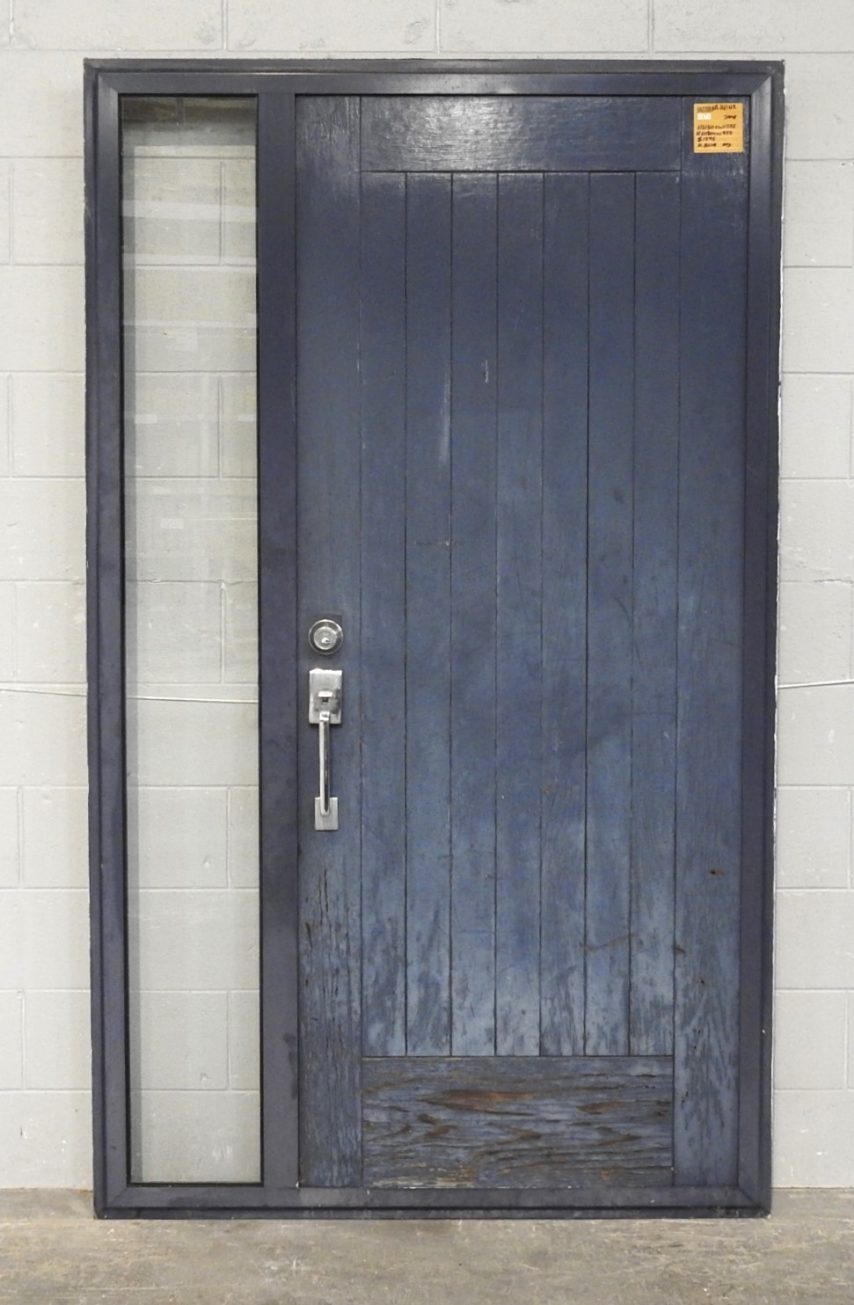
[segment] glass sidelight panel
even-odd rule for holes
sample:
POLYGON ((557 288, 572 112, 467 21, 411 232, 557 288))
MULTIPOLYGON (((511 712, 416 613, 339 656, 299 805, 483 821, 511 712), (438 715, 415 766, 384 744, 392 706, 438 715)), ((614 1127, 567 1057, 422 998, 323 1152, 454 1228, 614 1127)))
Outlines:
POLYGON ((252 98, 124 98, 122 114, 124 313, 127 778, 131 1179, 144 1182, 252 1182, 260 1180, 258 790, 255 162, 255 102, 252 98))

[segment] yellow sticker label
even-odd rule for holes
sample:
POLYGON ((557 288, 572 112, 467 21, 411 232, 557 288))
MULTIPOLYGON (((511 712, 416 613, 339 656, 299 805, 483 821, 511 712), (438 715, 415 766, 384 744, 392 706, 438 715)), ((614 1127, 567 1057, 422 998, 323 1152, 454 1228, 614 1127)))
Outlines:
POLYGON ((744 107, 742 102, 695 103, 693 121, 694 143, 694 152, 709 153, 739 153, 744 151, 744 107))

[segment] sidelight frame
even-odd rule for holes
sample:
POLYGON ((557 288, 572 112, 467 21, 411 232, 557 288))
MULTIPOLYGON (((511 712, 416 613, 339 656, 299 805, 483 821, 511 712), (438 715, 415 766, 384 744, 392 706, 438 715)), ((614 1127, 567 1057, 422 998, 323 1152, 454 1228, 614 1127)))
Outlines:
POLYGON ((101 1217, 285 1216, 292 1217, 614 1217, 764 1214, 770 1209, 773 827, 781 209, 783 138, 783 64, 763 61, 415 60, 174 60, 85 60, 87 431, 88 701, 94 1170, 94 1211, 101 1217), (296 675, 296 414, 294 370, 281 362, 295 356, 295 100, 300 94, 496 94, 675 95, 750 99, 743 606, 742 867, 739 1063, 739 1180, 737 1186, 594 1190, 313 1189, 298 1187, 296 675), (262 1173, 258 1184, 136 1183, 130 1181, 126 879, 122 281, 121 250, 121 96, 255 97, 257 108, 257 214, 259 589, 260 650, 262 1173))

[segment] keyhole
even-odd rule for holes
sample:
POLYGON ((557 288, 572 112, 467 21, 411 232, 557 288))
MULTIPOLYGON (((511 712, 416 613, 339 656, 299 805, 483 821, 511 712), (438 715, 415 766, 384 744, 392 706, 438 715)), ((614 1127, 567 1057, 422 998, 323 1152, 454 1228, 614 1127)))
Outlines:
POLYGON ((338 622, 330 618, 323 618, 312 625, 309 632, 309 643, 313 650, 324 655, 332 655, 339 649, 343 641, 343 630, 338 622))

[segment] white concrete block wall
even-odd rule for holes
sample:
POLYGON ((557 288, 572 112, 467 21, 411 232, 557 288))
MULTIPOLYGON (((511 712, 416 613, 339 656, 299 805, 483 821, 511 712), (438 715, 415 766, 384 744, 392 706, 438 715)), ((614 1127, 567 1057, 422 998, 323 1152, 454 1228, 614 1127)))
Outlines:
MULTIPOLYGON (((780 679, 784 686, 780 695, 774 1159, 778 1185, 854 1185, 854 880, 852 876, 852 789, 854 785, 854 688, 826 681, 850 681, 854 670, 854 468, 852 453, 854 354, 854 7, 849 0, 720 0, 713 6, 694 0, 555 0, 381 0, 360 6, 340 0, 288 6, 277 0, 172 0, 141 5, 92 0, 62 6, 34 0, 0 0, 0 523, 0 687, 0 740, 0 1184, 85 1186, 90 1178, 86 1010, 85 761, 80 622, 83 568, 82 280, 82 160, 81 67, 83 55, 530 56, 671 58, 784 57, 788 70, 781 550, 780 679)), ((225 821, 238 849, 257 798, 238 768, 197 772, 202 807, 227 787, 225 821)), ((191 1040, 185 1048, 182 1083, 198 1077, 252 1087, 251 1048, 232 1048, 230 1066, 210 1054, 213 1043, 191 1040)), ((203 1154, 216 1119, 195 1128, 205 1092, 184 1092, 185 1117, 157 1135, 162 1155, 183 1135, 203 1154)), ((196 412, 230 414, 237 432, 246 409, 235 386, 193 381, 196 412)), ((171 477, 170 439, 148 444, 142 474, 171 477)), ((160 1020, 181 1018, 179 974, 172 994, 149 994, 160 1020)), ((222 813, 210 814, 211 874, 221 878, 222 813)), ((234 991, 227 1002, 237 1026, 253 1017, 240 1009, 254 994, 234 991)), ((186 864, 177 823, 162 863, 186 864)), ((236 640, 229 677, 240 682, 246 657, 236 640)), ((215 1002, 199 1012, 199 1030, 223 1017, 215 1002)), ((233 575, 235 606, 225 619, 239 621, 240 586, 252 577, 233 575)), ((233 441, 231 476, 242 476, 239 443, 233 441)), ((206 630, 206 596, 200 584, 196 615, 206 630)), ((199 475, 213 448, 196 445, 199 475)), ((168 704, 157 727, 170 729, 168 704)), ((173 779, 153 765, 161 786, 173 779)))

